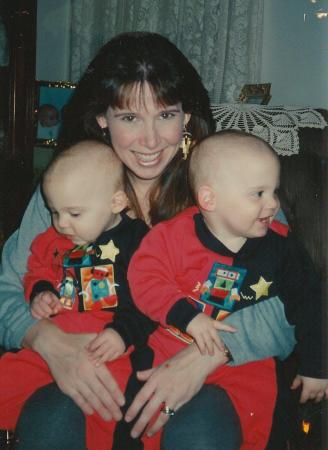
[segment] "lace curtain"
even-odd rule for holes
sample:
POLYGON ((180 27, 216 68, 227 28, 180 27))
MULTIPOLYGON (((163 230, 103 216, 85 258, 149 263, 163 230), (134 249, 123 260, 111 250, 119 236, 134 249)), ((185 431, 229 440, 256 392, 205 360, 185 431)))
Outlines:
POLYGON ((177 45, 190 60, 199 72, 213 102, 230 102, 236 99, 244 83, 259 83, 260 62, 262 42, 263 0, 71 0, 71 80, 76 82, 100 47, 116 34, 126 31, 153 31, 164 35, 177 45))

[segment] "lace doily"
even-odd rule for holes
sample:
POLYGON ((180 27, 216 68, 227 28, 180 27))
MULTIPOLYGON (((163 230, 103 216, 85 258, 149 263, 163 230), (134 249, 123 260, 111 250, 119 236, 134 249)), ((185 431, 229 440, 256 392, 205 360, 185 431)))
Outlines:
POLYGON ((212 105, 211 107, 216 124, 216 131, 227 129, 237 129, 242 130, 260 137, 269 143, 275 150, 280 155, 288 156, 299 153, 299 144, 298 129, 304 127, 319 128, 323 129, 327 126, 327 122, 319 112, 313 109, 289 106, 267 106, 239 103, 234 103, 230 104, 224 104, 212 105))

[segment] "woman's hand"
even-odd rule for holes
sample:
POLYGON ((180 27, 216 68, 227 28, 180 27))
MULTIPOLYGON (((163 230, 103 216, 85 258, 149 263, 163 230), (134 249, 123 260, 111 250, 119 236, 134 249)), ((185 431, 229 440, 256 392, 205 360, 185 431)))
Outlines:
POLYGON ((160 413, 156 420, 155 416, 159 411, 164 402, 166 406, 175 411, 187 402, 199 391, 203 384, 206 377, 217 367, 227 362, 227 356, 216 348, 213 356, 207 355, 201 355, 195 344, 193 344, 181 351, 162 365, 152 369, 138 373, 138 378, 146 382, 135 398, 132 404, 129 408, 124 418, 128 422, 132 421, 138 414, 140 410, 144 407, 142 412, 131 431, 131 437, 137 437, 142 433, 153 417, 155 420, 147 430, 147 434, 150 436, 157 432, 168 420, 170 416, 160 413))
POLYGON ((24 347, 31 348, 39 353, 42 358, 46 361, 53 376, 60 389, 66 394, 73 399, 76 404, 82 409, 84 413, 89 414, 96 412, 105 420, 120 420, 122 416, 120 408, 124 403, 124 397, 117 383, 105 365, 103 364, 97 367, 90 361, 86 347, 91 340, 95 338, 96 334, 73 334, 65 333, 48 320, 41 320, 29 330, 23 342, 24 347))

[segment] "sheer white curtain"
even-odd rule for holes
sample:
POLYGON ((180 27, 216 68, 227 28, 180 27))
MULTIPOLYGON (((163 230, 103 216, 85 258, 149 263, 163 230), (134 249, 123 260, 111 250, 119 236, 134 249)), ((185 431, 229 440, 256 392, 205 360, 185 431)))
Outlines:
POLYGON ((153 31, 164 35, 177 45, 182 52, 187 56, 202 76, 203 81, 208 90, 213 103, 235 101, 243 84, 260 82, 259 77, 262 42, 263 0, 71 0, 72 13, 71 32, 71 80, 77 81, 99 48, 112 37, 121 32, 128 31, 153 31))

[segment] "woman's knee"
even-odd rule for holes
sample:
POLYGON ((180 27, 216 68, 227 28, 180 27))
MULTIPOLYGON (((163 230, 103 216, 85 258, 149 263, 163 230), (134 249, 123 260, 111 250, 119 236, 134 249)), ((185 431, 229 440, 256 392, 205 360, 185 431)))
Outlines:
POLYGON ((175 415, 171 417, 164 430, 162 440, 162 450, 239 450, 242 440, 240 424, 238 416, 229 397, 224 390, 212 385, 205 385, 196 396, 192 398, 189 402, 178 410, 175 415))
POLYGON ((52 383, 41 388, 34 393, 26 402, 23 408, 15 430, 14 447, 15 450, 86 450, 85 443, 85 418, 82 412, 69 397, 62 393, 56 384, 52 383))

